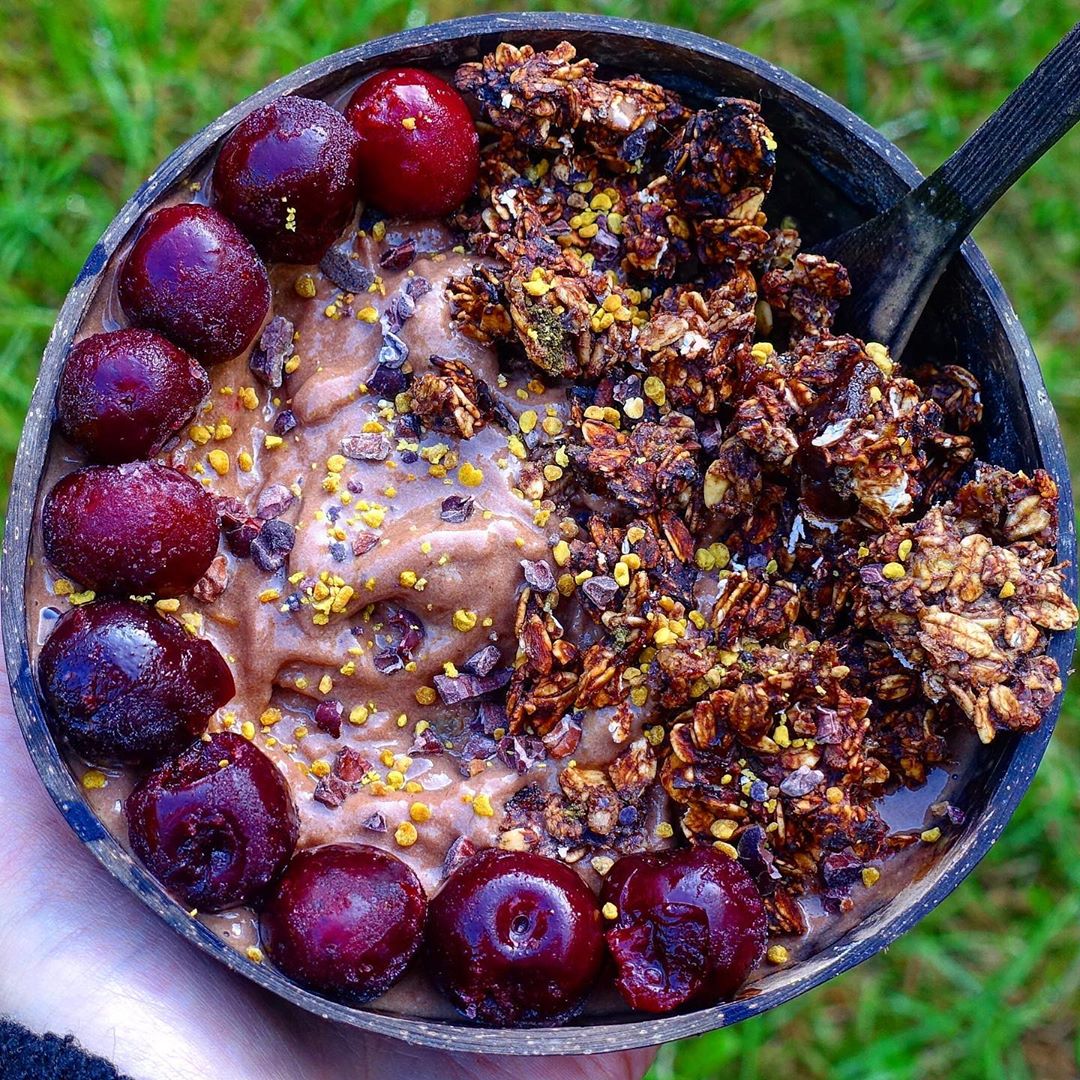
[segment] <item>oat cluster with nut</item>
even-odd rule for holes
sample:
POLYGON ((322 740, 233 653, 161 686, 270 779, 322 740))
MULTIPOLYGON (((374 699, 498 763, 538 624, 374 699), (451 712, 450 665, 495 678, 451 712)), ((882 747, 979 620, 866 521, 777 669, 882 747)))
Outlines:
MULTIPOLYGON (((639 849, 659 789, 674 802, 683 834, 742 860, 766 894, 775 929, 803 930, 797 895, 811 889, 842 908, 856 884, 872 885, 888 852, 938 833, 891 835, 876 805, 892 789, 923 784, 930 769, 947 759, 950 734, 972 725, 982 741, 1036 727, 1061 685, 1057 665, 1045 652, 1048 632, 1073 627, 1078 615, 1055 562, 1057 490, 1049 476, 1014 474, 975 460, 981 409, 977 379, 960 366, 899 368, 882 345, 834 332, 832 319, 851 286, 843 266, 804 251, 792 222, 770 227, 763 208, 773 180, 777 147, 756 103, 731 98, 694 112, 669 91, 636 77, 605 80, 566 43, 546 53, 507 45, 456 72, 457 88, 478 103, 483 121, 479 193, 454 219, 476 261, 447 291, 459 329, 480 342, 499 342, 508 365, 531 366, 568 389, 571 422, 550 434, 521 424, 522 489, 542 507, 551 542, 551 562, 525 565, 517 618, 519 652, 506 700, 508 731, 522 772, 544 759, 559 769, 559 790, 527 784, 506 808, 502 843, 604 868, 614 856, 639 849), (573 760, 585 725, 601 723, 624 748, 607 770, 587 768, 573 760)), ((445 368, 413 392, 425 425, 464 436, 484 418, 467 373, 445 368)))

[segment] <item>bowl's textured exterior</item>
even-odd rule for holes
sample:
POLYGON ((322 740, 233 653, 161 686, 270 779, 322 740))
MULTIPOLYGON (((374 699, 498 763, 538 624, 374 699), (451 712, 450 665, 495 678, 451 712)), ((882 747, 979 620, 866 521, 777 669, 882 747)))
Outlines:
MULTIPOLYGON (((797 218, 808 247, 887 206, 921 178, 904 154, 845 108, 784 71, 754 56, 701 35, 639 22, 561 13, 470 17, 393 35, 322 59, 276 82, 235 107, 175 151, 132 196, 95 246, 67 297, 45 352, 19 450, 3 548, 2 581, 3 637, 18 719, 41 778, 70 825, 100 861, 176 931, 241 974, 311 1012, 419 1045, 462 1051, 513 1054, 578 1054, 626 1049, 692 1035, 761 1013, 873 956, 944 899, 995 842, 1035 773, 1052 731, 1061 696, 1040 731, 1024 737, 1000 737, 950 788, 950 798, 967 813, 967 823, 951 841, 933 845, 910 884, 875 912, 800 964, 768 975, 742 1000, 677 1016, 645 1019, 632 1015, 583 1021, 562 1029, 485 1030, 459 1022, 431 1021, 338 1004, 300 989, 267 965, 253 964, 185 913, 97 821, 65 765, 43 715, 30 665, 23 593, 36 497, 48 447, 55 391, 69 345, 110 257, 149 206, 177 181, 207 163, 220 139, 248 112, 283 93, 331 95, 378 68, 403 63, 447 67, 478 57, 503 40, 545 48, 567 38, 585 55, 610 67, 637 70, 702 102, 724 94, 757 99, 780 144, 780 168, 769 206, 772 221, 789 212, 797 218)), ((1000 285, 970 240, 940 283, 908 352, 953 359, 973 369, 983 382, 986 408, 983 456, 1012 469, 1045 467, 1059 485, 1062 526, 1059 557, 1075 565, 1076 545, 1069 477, 1061 437, 1032 349, 1000 285)), ((1049 648, 1064 672, 1072 656, 1074 633, 1055 634, 1049 648)), ((1076 595, 1075 567, 1069 567, 1067 588, 1076 595)))

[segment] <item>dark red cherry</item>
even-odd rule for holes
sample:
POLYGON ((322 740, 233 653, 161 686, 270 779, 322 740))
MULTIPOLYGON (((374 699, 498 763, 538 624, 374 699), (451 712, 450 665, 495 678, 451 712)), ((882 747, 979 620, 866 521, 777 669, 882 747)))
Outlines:
POLYGON ((45 701, 61 732, 81 755, 94 762, 146 762, 174 752, 203 730, 209 717, 232 698, 236 689, 228 666, 211 642, 194 637, 174 621, 160 617, 152 609, 129 600, 104 599, 68 610, 58 621, 38 656, 38 677, 45 701))
POLYGON ((294 850, 299 830, 298 817, 287 782, 271 760, 249 740, 231 732, 218 732, 157 766, 134 788, 123 805, 133 851, 155 877, 187 906, 208 912, 257 901, 286 866, 294 850))
POLYGON ((134 325, 157 330, 205 364, 234 358, 250 344, 264 321, 270 306, 270 286, 266 270, 253 247, 232 222, 214 208, 194 203, 170 206, 149 215, 118 274, 118 294, 125 313, 134 325))
POLYGON ((264 907, 260 920, 260 937, 269 957, 286 975, 307 986, 361 1003, 383 994, 400 977, 422 941, 428 901, 417 875, 396 856, 372 846, 345 842, 304 850, 295 856, 264 907))
POLYGON ((452 86, 429 72, 413 68, 400 68, 377 74, 361 84, 352 97, 345 114, 361 138, 360 193, 367 202, 388 214, 412 217, 441 216, 459 207, 471 192, 479 172, 478 137, 473 119, 463 98, 452 86))
POLYGON ((75 344, 69 353, 57 395, 58 422, 66 437, 98 462, 117 463, 155 456, 165 442, 189 419, 200 401, 210 391, 210 381, 204 369, 182 350, 152 330, 129 328, 94 335, 75 344))
POLYGON ((601 970, 604 954, 598 907, 592 891, 568 865, 537 854, 488 849, 466 861, 453 872, 432 901, 427 940, 427 963, 435 984, 467 1018, 498 1026, 552 1024, 566 1021, 578 1012, 601 970))
POLYGON ((617 987, 630 1007, 656 1013, 667 1012, 689 1003, 708 1006, 735 993, 763 957, 767 939, 767 920, 761 897, 750 876, 737 861, 709 847, 695 847, 665 852, 628 855, 618 861, 605 879, 601 895, 602 905, 612 904, 616 914, 606 930, 607 943, 618 968, 617 987))
POLYGON ((152 462, 134 462, 120 465, 89 466, 63 476, 46 496, 42 513, 42 531, 46 555, 65 575, 94 591, 134 595, 178 596, 191 589, 207 570, 218 549, 219 529, 213 499, 199 483, 174 469, 152 462))
POLYGON ((356 205, 359 167, 359 139, 344 116, 325 102, 289 95, 265 105, 245 118, 224 141, 214 169, 212 187, 214 205, 234 221, 267 260, 307 263, 318 262, 349 221, 356 205))

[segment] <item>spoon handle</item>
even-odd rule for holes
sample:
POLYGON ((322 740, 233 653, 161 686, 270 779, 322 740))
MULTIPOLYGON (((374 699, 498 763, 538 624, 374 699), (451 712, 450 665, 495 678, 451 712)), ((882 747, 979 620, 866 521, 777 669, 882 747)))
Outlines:
POLYGON ((846 327, 865 339, 886 343, 897 358, 901 354, 940 274, 976 224, 1018 177, 1080 120, 1080 26, 1078 22, 1033 72, 943 165, 890 209, 850 231, 819 246, 818 251, 844 264, 849 271, 854 292, 842 311, 846 327))
POLYGON ((951 255, 993 204, 1080 119, 1080 23, 1076 24, 1028 77, 976 131, 973 135, 912 193, 912 202, 921 212, 938 220, 950 239, 951 255))

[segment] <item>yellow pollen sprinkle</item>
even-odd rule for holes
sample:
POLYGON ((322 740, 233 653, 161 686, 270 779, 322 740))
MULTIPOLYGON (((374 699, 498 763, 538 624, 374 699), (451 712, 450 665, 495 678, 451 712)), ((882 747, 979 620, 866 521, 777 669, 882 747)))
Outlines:
POLYGON ((767 954, 769 962, 779 965, 786 964, 789 960, 789 952, 783 945, 774 945, 769 947, 767 954))
POLYGON ((317 290, 315 282, 313 278, 310 274, 299 275, 294 283, 294 290, 299 297, 306 299, 311 299, 316 296, 317 290))
POLYGON ((245 954, 248 960, 254 963, 262 963, 264 959, 264 955, 262 951, 259 947, 253 945, 247 947, 245 950, 245 954))
POLYGON ((668 822, 660 822, 656 827, 655 831, 657 836, 661 838, 669 838, 673 836, 674 832, 672 825, 668 822))
POLYGON ((331 767, 329 763, 323 759, 318 759, 311 764, 310 769, 312 774, 321 779, 329 775, 331 771, 331 767))
POLYGON ((934 827, 924 831, 920 835, 920 839, 924 842, 929 843, 933 843, 940 839, 941 835, 941 831, 939 827, 934 827))
POLYGON ((563 540, 559 540, 552 549, 552 555, 555 562, 559 567, 565 566, 569 563, 571 555, 569 545, 563 540))
POLYGON ((908 557, 912 549, 912 541, 909 539, 904 539, 899 543, 897 552, 898 558, 903 563, 908 557))
POLYGON ((861 872, 861 875, 864 886, 868 888, 874 886, 880 880, 881 874, 877 868, 873 867, 864 867, 861 872))
POLYGON ((410 131, 415 130, 417 125, 417 119, 411 116, 403 118, 401 122, 403 127, 410 131))
POLYGON ((663 405, 666 400, 666 389, 664 384, 657 376, 650 376, 644 380, 643 389, 646 396, 657 405, 663 405))
POLYGON ((410 847, 416 843, 418 837, 418 833, 415 825, 411 822, 407 821, 401 823, 397 828, 394 835, 395 842, 400 846, 404 848, 410 847))
POLYGON ((369 324, 373 324, 379 320, 379 314, 377 309, 372 306, 368 305, 357 311, 356 318, 359 320, 369 324))
POLYGON ((1000 599, 1007 599, 1011 597, 1015 594, 1016 590, 1015 584, 1011 581, 1006 581, 1002 586, 998 594, 1000 599))
POLYGON ((455 629, 461 632, 468 632, 475 628, 478 620, 477 612, 463 609, 459 609, 453 613, 452 622, 455 629))
POLYGON ((264 447, 269 450, 275 449, 281 446, 284 440, 279 436, 268 434, 264 436, 264 447))
POLYGON ((458 471, 458 480, 464 487, 478 487, 482 484, 484 479, 482 470, 467 462, 462 464, 458 471))
POLYGON ((904 566, 898 562, 889 562, 884 565, 882 569, 882 573, 885 578, 889 580, 898 580, 903 578, 906 572, 904 566))
POLYGON ((318 688, 320 692, 325 695, 330 693, 333 688, 333 679, 328 675, 323 675, 320 680, 318 688))
POLYGON ((431 819, 432 813, 431 808, 426 804, 422 802, 413 802, 410 807, 410 816, 413 821, 418 823, 422 823, 431 819))
POLYGON ((475 796, 471 803, 475 814, 482 817, 494 817, 494 810, 490 801, 490 798, 485 792, 475 796))
POLYGON ((179 599, 173 598, 158 600, 155 604, 155 608, 160 611, 166 613, 174 613, 179 610, 180 604, 179 599))
POLYGON ((367 720, 369 715, 369 711, 364 705, 359 705, 352 708, 349 715, 349 722, 355 725, 363 725, 367 720))
POLYGON ((225 451, 218 449, 213 449, 208 455, 208 461, 211 466, 218 475, 223 476, 229 472, 230 462, 228 455, 225 451))
POLYGON ((281 720, 282 716, 281 710, 275 707, 269 707, 260 716, 259 721, 262 726, 266 727, 271 726, 281 720))
POLYGON ((193 425, 189 430, 189 436, 197 445, 203 445, 209 441, 213 437, 210 429, 202 425, 193 425))
POLYGON ((88 790, 94 790, 104 788, 107 784, 107 778, 104 772, 96 769, 89 769, 84 774, 82 778, 82 786, 88 790))
POLYGON ((612 921, 618 918, 618 910, 615 904, 609 901, 604 904, 601 910, 605 919, 612 921))
POLYGON ((252 456, 247 450, 238 452, 237 459, 237 464, 240 471, 245 473, 250 472, 254 464, 252 456))

